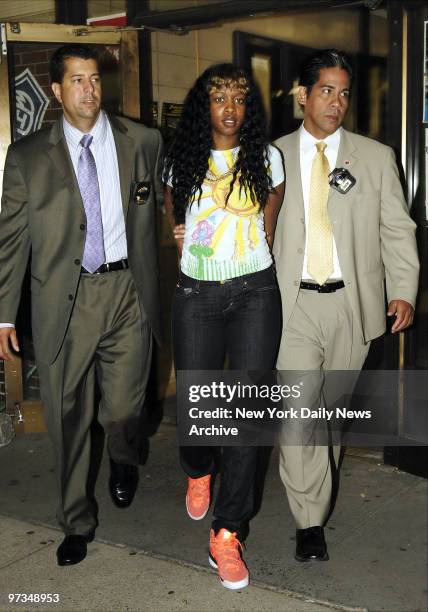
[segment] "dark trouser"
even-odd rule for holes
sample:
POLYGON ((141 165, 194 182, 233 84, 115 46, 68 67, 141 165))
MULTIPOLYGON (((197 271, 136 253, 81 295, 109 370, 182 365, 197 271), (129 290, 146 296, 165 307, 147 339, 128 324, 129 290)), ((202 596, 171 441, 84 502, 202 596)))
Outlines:
MULTIPOLYGON (((226 355, 230 370, 270 370, 274 368, 279 345, 281 328, 281 309, 279 292, 273 267, 262 271, 224 281, 198 281, 181 273, 174 297, 172 318, 175 366, 177 370, 223 370, 226 355)), ((254 481, 257 458, 257 447, 226 447, 222 448, 221 483, 214 509, 213 528, 217 531, 222 528, 236 532, 242 539, 254 505, 254 481)), ((182 467, 188 476, 198 478, 210 473, 214 470, 213 449, 208 446, 179 448, 182 467)))
POLYGON ((97 525, 96 509, 88 495, 87 486, 91 455, 91 426, 94 416, 94 387, 96 378, 102 395, 97 417, 104 429, 109 456, 117 463, 138 464, 139 454, 138 450, 140 417, 143 406, 151 358, 151 331, 145 314, 141 308, 130 270, 121 270, 98 275, 82 274, 73 311, 63 346, 54 364, 45 364, 39 351, 38 358, 42 397, 48 429, 56 450, 59 493, 58 521, 65 534, 89 535, 97 525))

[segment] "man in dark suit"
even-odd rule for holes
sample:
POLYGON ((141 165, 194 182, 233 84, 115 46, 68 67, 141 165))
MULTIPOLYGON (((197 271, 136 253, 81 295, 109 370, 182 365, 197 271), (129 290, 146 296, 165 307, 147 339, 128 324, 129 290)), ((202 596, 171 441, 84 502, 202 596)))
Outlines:
POLYGON ((63 108, 63 116, 52 126, 20 140, 9 147, 5 166, 0 225, 0 358, 9 359, 19 348, 14 325, 23 277, 31 250, 32 323, 34 344, 47 425, 56 451, 59 492, 58 520, 66 536, 57 551, 58 565, 78 564, 86 555, 88 542, 92 540, 97 523, 96 511, 87 491, 91 444, 90 428, 94 415, 94 387, 97 380, 102 395, 97 418, 105 430, 111 466, 110 493, 117 506, 126 508, 132 501, 138 481, 138 425, 151 361, 152 337, 160 338, 156 233, 156 195, 161 194, 162 146, 160 133, 126 119, 107 116, 101 109, 101 86, 97 56, 89 45, 68 45, 58 49, 52 57, 50 68, 53 92, 63 108))
MULTIPOLYGON (((274 252, 283 310, 283 329, 277 364, 278 370, 308 372, 312 386, 305 386, 305 397, 315 398, 314 409, 320 406, 323 376, 316 376, 328 370, 361 370, 372 340, 385 332, 385 296, 388 302, 388 316, 395 318, 392 333, 403 331, 412 323, 418 284, 419 263, 415 238, 415 225, 408 213, 393 152, 390 148, 375 141, 344 130, 341 126, 348 108, 352 77, 352 68, 345 54, 333 49, 315 51, 304 63, 299 80, 298 101, 304 109, 304 122, 298 130, 275 141, 285 156, 286 190, 275 233, 274 252), (331 187, 329 173, 340 168, 344 180, 331 187)), ((332 486, 332 469, 327 441, 317 445, 313 442, 302 446, 282 445, 280 449, 280 472, 297 527, 296 560, 328 559, 323 527, 330 509, 332 486)), ((337 456, 340 447, 334 449, 337 456)))

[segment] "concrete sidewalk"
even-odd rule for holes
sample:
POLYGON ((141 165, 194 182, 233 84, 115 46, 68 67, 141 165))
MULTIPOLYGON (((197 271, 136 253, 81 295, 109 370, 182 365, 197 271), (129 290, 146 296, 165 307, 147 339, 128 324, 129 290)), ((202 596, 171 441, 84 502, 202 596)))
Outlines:
POLYGON ((281 592, 252 584, 249 588, 234 592, 221 587, 213 572, 186 563, 164 558, 130 547, 110 544, 97 540, 89 546, 87 559, 80 564, 66 568, 57 567, 55 559, 55 551, 63 536, 58 530, 0 516, 0 530, 2 534, 2 550, 0 566, 0 610, 47 610, 160 611, 185 610, 190 611, 229 610, 308 612, 327 612, 335 608, 314 603, 289 593, 281 592), (10 594, 50 594, 59 602, 50 604, 18 603, 8 604, 10 594))
POLYGON ((251 586, 241 592, 230 592, 221 586, 217 577, 208 567, 208 539, 212 508, 204 521, 191 521, 186 514, 184 500, 186 480, 179 465, 175 426, 163 423, 150 441, 150 451, 147 463, 140 467, 140 484, 131 508, 118 509, 111 502, 107 485, 109 470, 107 456, 103 455, 95 491, 99 507, 99 523, 95 542, 88 546, 88 557, 78 566, 63 569, 56 566, 55 550, 63 536, 56 528, 55 510, 56 499, 53 452, 47 434, 24 434, 0 450, 0 593, 18 592, 31 593, 54 592, 61 596, 58 610, 235 610, 321 610, 325 601, 331 608, 394 612, 423 612, 427 610, 427 481, 381 464, 376 458, 346 455, 342 469, 339 495, 334 512, 326 528, 330 561, 321 563, 299 563, 294 560, 295 528, 278 471, 278 458, 276 450, 270 455, 261 449, 268 464, 267 473, 261 472, 258 479, 263 494, 258 512, 251 524, 245 556, 250 572, 251 586))

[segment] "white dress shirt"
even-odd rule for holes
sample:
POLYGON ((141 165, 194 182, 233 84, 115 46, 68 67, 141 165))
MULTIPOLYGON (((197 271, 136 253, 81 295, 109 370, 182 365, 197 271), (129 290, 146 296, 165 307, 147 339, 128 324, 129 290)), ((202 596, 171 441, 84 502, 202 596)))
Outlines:
MULTIPOLYGON (((110 124, 105 113, 101 111, 97 120, 90 133, 94 137, 90 147, 96 163, 99 187, 106 262, 113 262, 127 257, 127 246, 120 183, 119 170, 115 142, 110 124)), ((63 129, 74 170, 77 178, 78 161, 82 148, 80 141, 85 134, 73 126, 63 117, 63 129)), ((11 323, 0 323, 0 328, 15 326, 11 323)))
MULTIPOLYGON (((340 128, 327 137, 321 140, 316 138, 309 133, 302 124, 300 131, 300 159, 301 177, 305 217, 305 225, 308 229, 310 187, 312 164, 317 151, 315 143, 322 142, 326 143, 325 154, 328 160, 331 172, 335 168, 338 154, 342 129, 340 128)), ((342 277, 335 241, 333 236, 333 272, 329 278, 332 279, 341 279, 342 277)), ((307 269, 307 240, 308 232, 306 231, 304 258, 302 276, 302 280, 313 280, 307 269)))
MULTIPOLYGON (((123 212, 118 163, 115 142, 110 124, 105 113, 101 111, 97 120, 90 133, 94 137, 90 147, 94 157, 97 169, 100 197, 106 262, 113 262, 127 257, 127 246, 125 230, 125 222, 123 212)), ((72 163, 77 177, 78 162, 82 149, 80 141, 85 134, 73 126, 63 116, 63 128, 72 163)))

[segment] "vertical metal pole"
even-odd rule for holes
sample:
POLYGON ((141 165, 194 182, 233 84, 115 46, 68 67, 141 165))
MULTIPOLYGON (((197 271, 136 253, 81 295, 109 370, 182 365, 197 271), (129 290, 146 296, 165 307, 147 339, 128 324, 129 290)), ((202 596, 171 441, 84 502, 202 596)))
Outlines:
MULTIPOLYGON (((407 157, 407 97, 408 93, 407 89, 408 85, 407 78, 407 56, 408 34, 408 18, 407 11, 403 8, 402 25, 402 101, 401 124, 401 157, 405 174, 407 169, 405 161, 407 157)), ((398 434, 400 438, 405 436, 404 425, 405 389, 404 379, 405 359, 405 333, 399 332, 399 373, 398 396, 398 434)))

